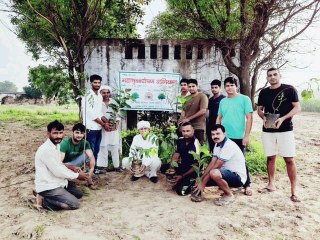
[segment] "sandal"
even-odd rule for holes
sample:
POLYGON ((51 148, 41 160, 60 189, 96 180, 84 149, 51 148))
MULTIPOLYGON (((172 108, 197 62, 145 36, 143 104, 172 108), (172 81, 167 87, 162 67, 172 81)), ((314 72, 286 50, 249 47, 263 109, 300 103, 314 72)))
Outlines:
POLYGON ((301 201, 297 196, 293 194, 290 198, 292 202, 301 202, 301 201))

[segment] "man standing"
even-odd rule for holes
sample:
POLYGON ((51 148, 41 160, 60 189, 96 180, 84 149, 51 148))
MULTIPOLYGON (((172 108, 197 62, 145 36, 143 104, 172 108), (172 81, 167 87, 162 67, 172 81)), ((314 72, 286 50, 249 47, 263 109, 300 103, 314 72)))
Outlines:
POLYGON ((191 94, 189 92, 188 89, 188 79, 184 79, 184 78, 180 80, 180 95, 183 97, 185 97, 191 94))
MULTIPOLYGON (((93 152, 95 158, 96 160, 100 149, 101 135, 101 129, 108 126, 100 119, 101 115, 102 103, 102 97, 99 92, 102 80, 101 76, 97 75, 90 75, 91 88, 92 87, 86 95, 82 100, 82 110, 83 122, 86 127, 87 131, 87 140, 89 143, 93 152)), ((95 174, 104 173, 100 170, 96 169, 95 174)))
MULTIPOLYGON (((244 154, 245 147, 246 147, 249 141, 249 136, 251 131, 253 119, 252 115, 253 111, 252 104, 250 98, 247 96, 237 93, 237 80, 232 77, 227 77, 224 82, 224 87, 227 94, 227 97, 221 100, 218 112, 218 115, 216 123, 221 124, 225 127, 228 137, 237 144, 244 154)), ((250 178, 249 173, 247 167, 247 176, 248 176, 246 184, 244 185, 245 191, 245 195, 252 196, 252 191, 250 187, 250 178)))
POLYGON ((97 189, 93 185, 92 177, 94 172, 95 163, 95 159, 89 143, 88 141, 84 140, 85 132, 86 130, 84 125, 80 123, 73 125, 72 132, 72 137, 70 137, 63 139, 60 145, 60 153, 61 159, 66 166, 73 171, 78 172, 82 166, 89 162, 89 170, 88 183, 88 187, 92 189, 97 189))
POLYGON ((207 185, 211 185, 218 186, 223 192, 223 196, 219 199, 215 201, 215 204, 220 206, 229 204, 234 201, 234 196, 230 188, 230 187, 237 188, 242 186, 246 181, 247 177, 246 173, 245 160, 244 156, 237 144, 226 137, 225 129, 222 125, 218 124, 213 127, 211 132, 212 134, 212 139, 216 144, 214 148, 212 161, 210 163, 203 174, 201 183, 196 184, 195 193, 198 194, 202 194, 203 190, 207 185))
POLYGON ((35 157, 35 186, 38 200, 41 195, 42 207, 52 210, 71 209, 75 209, 79 208, 80 201, 79 200, 83 194, 75 185, 72 181, 68 181, 68 179, 74 179, 87 180, 88 176, 82 171, 74 172, 68 169, 62 162, 60 156, 60 148, 59 144, 63 138, 64 132, 64 127, 59 121, 55 121, 48 124, 47 129, 48 138, 45 143, 42 144, 37 151, 35 157))
POLYGON ((182 124, 188 122, 190 122, 194 128, 195 129, 194 134, 201 144, 203 144, 205 139, 204 135, 205 127, 206 127, 205 120, 205 116, 208 105, 208 99, 206 95, 204 93, 198 92, 198 83, 196 79, 189 79, 188 82, 188 89, 192 97, 190 100, 186 102, 186 108, 182 113, 179 123, 182 124))
POLYGON ((102 128, 102 138, 100 146, 100 151, 98 155, 97 164, 98 167, 102 167, 107 168, 108 166, 108 153, 110 150, 113 163, 114 170, 118 172, 121 171, 119 167, 119 145, 120 139, 119 128, 120 118, 117 111, 116 113, 108 104, 118 105, 116 101, 110 97, 111 95, 111 87, 107 86, 103 86, 99 89, 103 99, 102 112, 102 119, 105 123, 109 123, 110 127, 108 131, 102 128))
POLYGON ((285 160, 289 179, 291 184, 291 200, 294 202, 300 202, 299 198, 296 195, 296 182, 297 174, 296 165, 294 160, 295 152, 295 145, 293 129, 292 118, 295 114, 299 113, 301 109, 300 106, 297 92, 293 86, 279 83, 281 76, 279 70, 275 68, 270 68, 267 72, 267 79, 270 85, 271 86, 261 90, 258 100, 258 114, 263 120, 264 125, 262 135, 262 141, 265 154, 267 157, 268 181, 268 186, 258 191, 261 192, 271 192, 276 190, 275 183, 275 175, 277 148, 279 153, 285 160), (280 118, 275 121, 275 128, 266 128, 266 119, 265 115, 268 113, 280 114, 280 118))
MULTIPOLYGON (((175 179, 175 184, 173 188, 178 195, 188 195, 191 191, 192 179, 195 179, 197 176, 192 166, 196 164, 197 162, 189 152, 192 151, 199 153, 199 148, 200 144, 198 140, 194 136, 194 129, 189 121, 181 125, 181 131, 183 138, 180 138, 177 142, 177 147, 176 151, 172 157, 172 161, 178 162, 178 167, 175 167, 176 174, 175 179)), ((165 173, 168 168, 169 170, 170 164, 161 166, 161 172, 165 173)))
POLYGON ((211 91, 213 95, 211 98, 209 98, 208 108, 209 114, 207 126, 206 130, 207 136, 208 141, 209 145, 210 152, 212 152, 214 147, 214 143, 211 137, 211 131, 212 127, 216 124, 216 120, 218 115, 218 111, 220 103, 220 102, 225 96, 221 94, 221 81, 216 79, 211 82, 211 91))

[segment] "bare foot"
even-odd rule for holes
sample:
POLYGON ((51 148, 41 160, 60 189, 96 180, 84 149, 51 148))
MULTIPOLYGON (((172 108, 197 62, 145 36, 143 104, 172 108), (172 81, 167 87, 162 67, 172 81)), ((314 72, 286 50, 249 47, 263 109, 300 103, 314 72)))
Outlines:
POLYGON ((259 193, 267 193, 275 191, 275 190, 277 190, 272 188, 266 187, 263 188, 258 190, 259 193))
POLYGON ((244 191, 244 194, 248 196, 252 196, 253 192, 251 188, 252 187, 246 187, 244 191))
POLYGON ((293 194, 290 198, 292 202, 301 202, 301 201, 297 196, 293 194))

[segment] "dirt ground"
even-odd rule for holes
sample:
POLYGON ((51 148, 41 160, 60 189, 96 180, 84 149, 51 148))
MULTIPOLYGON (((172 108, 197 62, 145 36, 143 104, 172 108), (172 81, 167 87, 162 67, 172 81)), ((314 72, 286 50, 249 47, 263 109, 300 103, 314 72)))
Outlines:
MULTIPOLYGON (((223 207, 214 206, 213 199, 219 197, 219 191, 215 188, 206 189, 205 201, 198 203, 191 202, 189 196, 181 197, 176 195, 168 188, 164 176, 159 174, 159 183, 153 184, 146 178, 133 183, 128 173, 108 173, 99 179, 99 189, 95 191, 85 189, 88 194, 82 200, 80 209, 73 211, 47 212, 39 212, 31 208, 34 171, 34 155, 37 149, 46 139, 46 129, 33 129, 20 123, 0 123, 0 148, 1 156, 0 167, 1 171, 0 180, 0 239, 151 239, 155 240, 160 239, 320 239, 320 203, 319 199, 320 179, 319 136, 320 132, 319 113, 302 113, 294 118, 296 140, 297 144, 298 188, 297 194, 301 199, 302 203, 292 203, 289 198, 290 194, 289 181, 285 172, 277 174, 277 191, 265 194, 258 193, 257 189, 266 185, 266 176, 254 176, 252 185, 254 192, 253 196, 249 197, 240 192, 236 192, 236 200, 233 204, 223 207)), ((260 134, 261 122, 255 113, 255 121, 253 131, 260 134)), ((71 133, 69 128, 66 132, 71 133)))

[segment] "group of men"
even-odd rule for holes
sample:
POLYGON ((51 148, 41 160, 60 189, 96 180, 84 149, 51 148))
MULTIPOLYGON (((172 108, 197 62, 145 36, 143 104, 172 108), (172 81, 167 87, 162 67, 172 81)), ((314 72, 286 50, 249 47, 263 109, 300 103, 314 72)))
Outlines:
MULTIPOLYGON (((250 186, 250 178, 244 155, 247 146, 252 125, 252 103, 248 97, 237 92, 237 80, 231 76, 224 80, 224 86, 227 96, 221 95, 221 81, 215 79, 211 83, 211 88, 213 95, 209 100, 206 95, 198 91, 198 84, 196 79, 181 79, 181 96, 192 96, 186 103, 179 120, 180 129, 182 136, 177 142, 177 148, 171 160, 179 163, 176 169, 175 183, 173 188, 180 196, 190 193, 195 173, 193 166, 197 163, 189 151, 198 151, 199 145, 205 143, 205 132, 208 139, 210 150, 213 154, 212 160, 206 168, 200 182, 196 183, 193 191, 200 195, 206 186, 216 185, 223 191, 223 195, 215 203, 219 205, 225 205, 235 201, 231 188, 236 187, 244 187, 246 195, 253 195, 250 186), (207 109, 209 113, 207 123, 206 118, 207 109)), ((71 180, 75 179, 86 180, 92 188, 92 176, 101 172, 95 166, 108 167, 108 151, 111 151, 112 158, 115 169, 119 171, 119 120, 117 116, 111 124, 110 118, 117 115, 108 105, 115 102, 110 98, 111 88, 107 86, 101 86, 101 77, 93 74, 90 78, 92 88, 82 103, 84 125, 76 124, 73 128, 73 136, 62 141, 64 128, 57 120, 48 125, 48 139, 38 150, 35 157, 36 177, 35 181, 37 197, 44 207, 55 210, 62 209, 75 209, 79 207, 79 199, 83 196, 71 180), (88 173, 83 172, 79 166, 88 163, 88 173), (86 133, 87 141, 83 139, 86 133)), ((264 121, 262 141, 267 160, 269 181, 266 187, 257 191, 262 192, 271 192, 276 190, 275 183, 275 166, 276 156, 278 152, 285 160, 291 185, 291 200, 295 202, 300 201, 296 195, 296 167, 294 159, 295 153, 294 137, 291 118, 300 111, 297 92, 292 86, 280 83, 280 73, 278 69, 272 68, 267 71, 267 77, 270 87, 264 89, 260 92, 258 100, 258 114, 264 121), (265 113, 280 113, 280 117, 275 124, 275 128, 267 128, 265 113), (274 104, 280 93, 283 97, 275 110, 274 104)), ((161 166, 161 162, 157 155, 157 147, 154 140, 150 141, 150 123, 146 121, 140 121, 137 126, 139 133, 133 140, 128 158, 123 158, 122 168, 131 168, 130 162, 133 158, 132 154, 140 149, 150 149, 147 155, 145 150, 142 155, 142 164, 138 172, 134 172, 131 180, 135 181, 145 175, 154 183, 158 181, 157 172, 160 168, 163 173, 169 166, 161 166)))

